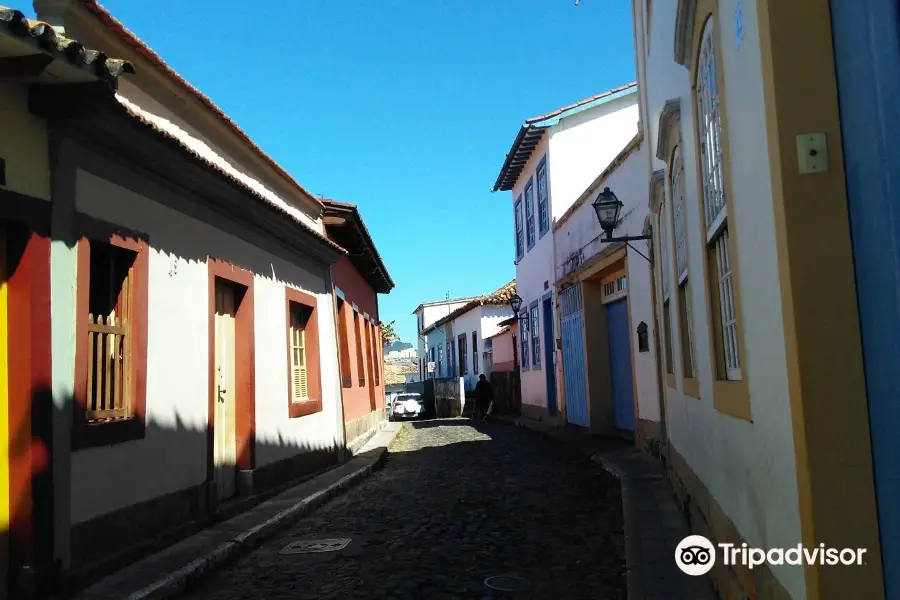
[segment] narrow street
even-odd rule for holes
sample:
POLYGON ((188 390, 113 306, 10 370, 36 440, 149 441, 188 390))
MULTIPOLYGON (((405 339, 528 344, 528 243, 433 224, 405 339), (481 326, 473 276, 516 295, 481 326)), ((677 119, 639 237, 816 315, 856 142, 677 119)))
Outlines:
POLYGON ((486 598, 503 597, 625 600, 625 574, 620 490, 616 481, 588 459, 542 436, 504 425, 489 425, 477 430, 464 419, 408 423, 394 442, 382 468, 358 486, 348 491, 249 555, 204 582, 184 597, 190 600, 337 598, 486 598), (342 551, 313 554, 280 554, 287 545, 305 538, 343 538, 353 539, 342 551), (515 596, 492 590, 484 584, 487 577, 514 574, 527 580, 531 587, 515 596))

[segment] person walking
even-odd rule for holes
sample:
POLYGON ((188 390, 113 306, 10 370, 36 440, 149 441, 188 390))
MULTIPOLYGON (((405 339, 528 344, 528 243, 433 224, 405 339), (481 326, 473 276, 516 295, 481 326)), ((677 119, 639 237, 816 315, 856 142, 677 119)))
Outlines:
POLYGON ((475 388, 476 409, 477 413, 476 420, 479 416, 481 422, 485 421, 487 417, 489 409, 493 399, 493 390, 491 385, 484 374, 481 374, 475 388))

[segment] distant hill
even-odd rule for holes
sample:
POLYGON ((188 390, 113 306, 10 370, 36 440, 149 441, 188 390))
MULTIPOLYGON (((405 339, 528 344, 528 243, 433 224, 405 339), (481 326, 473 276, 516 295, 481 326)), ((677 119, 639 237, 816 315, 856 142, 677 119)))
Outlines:
POLYGON ((387 351, 399 351, 408 349, 413 348, 413 345, 409 343, 405 343, 396 339, 389 347, 388 345, 387 351))

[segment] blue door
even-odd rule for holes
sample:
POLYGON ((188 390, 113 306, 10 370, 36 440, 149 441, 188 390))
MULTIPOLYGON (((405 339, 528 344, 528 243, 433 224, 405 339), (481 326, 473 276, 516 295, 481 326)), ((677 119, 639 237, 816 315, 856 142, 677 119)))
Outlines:
POLYGON ((628 322, 627 300, 623 299, 606 305, 609 347, 614 420, 614 426, 619 429, 634 431, 635 426, 633 382, 631 356, 630 333, 628 322))
POLYGON ((551 415, 555 415, 557 411, 555 370, 555 366, 553 362, 554 348, 554 322, 551 304, 551 298, 545 298, 543 302, 544 346, 544 369, 546 374, 547 396, 547 403, 548 409, 551 415))
POLYGON ((886 596, 887 600, 900 600, 900 517, 900 455, 896 440, 900 424, 900 378, 896 369, 900 362, 900 187, 900 154, 896 142, 900 137, 900 20, 898 0, 830 0, 831 9, 847 187, 865 369, 886 596))
POLYGON ((589 420, 584 339, 581 288, 579 283, 562 291, 559 295, 561 318, 562 355, 567 421, 575 425, 589 426, 589 420))

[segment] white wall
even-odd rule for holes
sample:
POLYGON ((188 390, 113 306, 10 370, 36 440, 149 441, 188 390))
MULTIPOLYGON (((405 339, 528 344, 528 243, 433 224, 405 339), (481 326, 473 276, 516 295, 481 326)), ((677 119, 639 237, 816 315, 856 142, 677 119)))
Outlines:
MULTIPOLYGON (((771 188, 762 184, 771 178, 766 137, 757 7, 756 0, 743 0, 744 38, 739 48, 735 44, 733 20, 738 0, 719 0, 720 22, 716 25, 721 39, 718 65, 724 77, 724 116, 728 125, 730 182, 734 213, 729 215, 729 228, 738 250, 737 260, 744 341, 742 369, 749 387, 753 423, 729 417, 715 410, 712 403, 711 340, 701 279, 704 235, 700 219, 691 83, 686 69, 673 62, 674 27, 677 2, 653 2, 650 53, 647 65, 648 138, 655 146, 659 113, 667 99, 680 98, 686 197, 688 265, 692 288, 695 341, 701 400, 685 397, 679 381, 677 389, 667 389, 668 429, 672 444, 695 471, 750 545, 761 547, 791 547, 801 542, 797 481, 785 358, 782 308, 779 287, 771 188)), ((806 598, 804 570, 789 566, 773 566, 773 572, 795 600, 806 598)), ((673 320, 673 342, 678 340, 677 320, 673 320)), ((680 355, 675 346, 676 372, 680 372, 680 355)), ((653 169, 663 168, 663 163, 653 158, 653 169)), ((675 281, 672 266, 669 279, 675 281)))
POLYGON ((484 306, 479 306, 456 318, 452 323, 453 339, 457 340, 457 354, 459 345, 458 336, 465 334, 467 351, 466 356, 466 374, 462 376, 463 370, 459 370, 460 377, 464 379, 466 389, 472 389, 478 377, 474 372, 473 365, 473 359, 477 361, 479 373, 483 373, 483 361, 480 356, 483 350, 483 343, 481 335, 481 317, 484 306), (473 352, 472 335, 475 331, 478 344, 477 354, 473 352))
POLYGON ((634 137, 638 131, 637 126, 639 119, 638 96, 635 92, 564 119, 550 129, 549 157, 549 173, 552 219, 559 219, 590 184, 634 137))
MULTIPOLYGON (((539 230, 539 216, 537 206, 537 196, 535 191, 535 244, 530 251, 527 247, 527 235, 523 236, 526 253, 516 266, 517 293, 523 300, 520 314, 524 314, 532 302, 540 299, 547 293, 553 291, 555 279, 552 219, 550 225, 550 230, 540 237, 539 230)), ((523 404, 547 407, 546 376, 542 369, 533 371, 524 368, 525 363, 520 360, 522 397, 523 404)), ((511 207, 514 211, 516 197, 524 190, 529 178, 533 177, 537 166, 550 147, 550 135, 546 132, 541 141, 534 150, 513 189, 511 207)), ((552 157, 548 156, 548 175, 550 194, 551 215, 553 203, 552 157)), ((523 206, 521 217, 525 218, 525 210, 523 206)), ((514 229, 509 236, 514 240, 514 229)), ((515 256, 515 246, 513 246, 513 256, 515 256)), ((542 328, 543 315, 540 319, 542 328)))
POLYGON ((206 443, 208 384, 208 275, 205 255, 215 256, 255 271, 255 316, 257 466, 300 452, 294 448, 274 449, 271 444, 325 448, 341 442, 340 398, 336 394, 337 373, 335 344, 332 303, 326 282, 324 267, 320 273, 287 262, 226 233, 84 171, 77 172, 77 211, 148 234, 150 239, 146 417, 148 433, 144 439, 111 446, 82 450, 72 454, 72 523, 77 524, 115 509, 203 483, 206 477, 206 443), (285 338, 284 282, 317 296, 321 350, 323 412, 305 417, 288 420, 285 338))

